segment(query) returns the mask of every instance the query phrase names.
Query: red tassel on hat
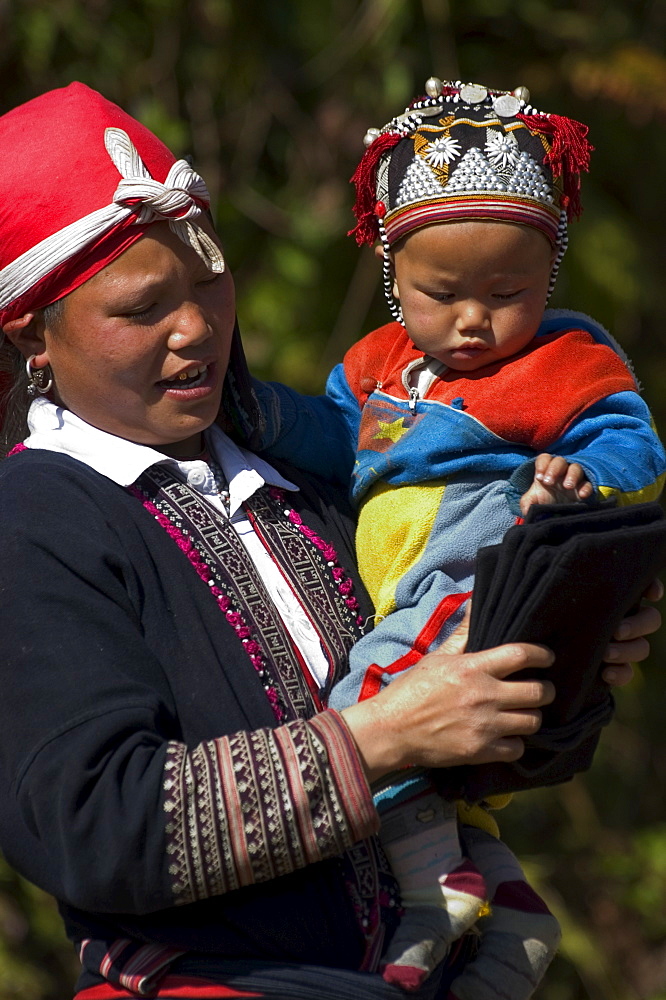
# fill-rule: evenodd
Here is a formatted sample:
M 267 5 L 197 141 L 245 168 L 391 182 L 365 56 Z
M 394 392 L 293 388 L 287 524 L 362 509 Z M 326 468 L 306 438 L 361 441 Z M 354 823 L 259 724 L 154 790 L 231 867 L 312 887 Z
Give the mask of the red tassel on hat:
M 375 208 L 377 203 L 376 186 L 377 166 L 382 155 L 397 144 L 404 136 L 398 132 L 387 132 L 379 135 L 367 149 L 350 181 L 356 186 L 356 199 L 353 210 L 358 221 L 356 227 L 349 231 L 347 235 L 354 236 L 359 246 L 366 244 L 371 245 L 377 240 L 379 232 Z
M 517 114 L 516 118 L 522 121 L 530 131 L 539 132 L 552 138 L 552 147 L 543 161 L 551 167 L 554 177 L 563 176 L 563 193 L 562 206 L 566 208 L 569 221 L 574 216 L 579 217 L 582 210 L 580 199 L 580 172 L 589 170 L 590 155 L 594 148 L 587 140 L 588 127 L 578 121 L 559 115 L 533 115 Z

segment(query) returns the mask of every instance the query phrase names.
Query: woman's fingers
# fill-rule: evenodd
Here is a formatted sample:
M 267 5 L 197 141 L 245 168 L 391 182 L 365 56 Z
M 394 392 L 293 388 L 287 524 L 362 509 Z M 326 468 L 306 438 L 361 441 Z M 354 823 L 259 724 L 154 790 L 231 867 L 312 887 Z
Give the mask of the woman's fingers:
M 524 709 L 504 712 L 503 715 L 507 729 L 507 735 L 527 736 L 532 735 L 538 731 L 541 727 L 542 721 L 542 712 L 538 709 L 528 711 Z
M 618 687 L 626 685 L 633 679 L 634 673 L 633 666 L 629 663 L 619 663 L 612 666 L 605 667 L 602 671 L 602 679 L 611 686 Z
M 607 648 L 605 654 L 604 662 L 614 665 L 617 663 L 638 663 L 648 658 L 650 651 L 650 645 L 647 639 L 641 637 L 619 643 L 612 643 Z
M 518 671 L 528 667 L 537 669 L 549 667 L 554 663 L 554 654 L 548 647 L 530 643 L 512 643 L 486 650 L 474 655 L 482 658 L 482 662 L 493 676 L 500 678 L 505 678 Z
M 655 579 L 650 584 L 643 595 L 644 598 L 651 601 L 657 601 L 661 600 L 664 594 L 664 586 L 661 580 Z
M 633 615 L 624 620 L 617 629 L 614 639 L 607 647 L 604 654 L 604 662 L 618 669 L 614 672 L 606 670 L 601 674 L 607 683 L 618 686 L 628 683 L 632 674 L 625 669 L 630 663 L 637 663 L 647 659 L 650 653 L 650 645 L 645 636 L 653 633 L 658 630 L 661 624 L 661 613 L 651 605 L 640 609 Z
M 661 615 L 658 609 L 652 606 L 646 606 L 640 608 L 632 615 L 624 619 L 620 624 L 613 638 L 622 642 L 645 636 L 655 632 L 661 627 Z
M 504 712 L 515 712 L 521 709 L 541 708 L 550 704 L 554 701 L 556 693 L 555 685 L 550 680 L 538 680 L 515 681 L 503 683 L 498 690 L 497 696 L 499 705 Z
M 540 709 L 556 696 L 552 682 L 538 679 L 510 679 L 513 672 L 527 668 L 545 668 L 553 663 L 553 653 L 544 646 L 516 643 L 476 653 L 452 655 L 441 650 L 423 657 L 414 667 L 399 676 L 375 697 L 344 709 L 342 713 L 355 739 L 369 779 L 373 781 L 390 771 L 409 765 L 443 767 L 517 758 L 523 750 L 521 737 L 535 733 L 541 722 Z
M 525 748 L 524 740 L 518 736 L 508 736 L 489 740 L 482 750 L 478 751 L 473 758 L 465 762 L 475 765 L 498 762 L 504 762 L 508 763 L 517 760 L 524 754 Z
M 444 642 L 438 649 L 438 653 L 443 653 L 449 655 L 457 655 L 465 652 L 466 647 L 469 636 L 472 602 L 471 597 L 466 604 L 463 619 L 454 631 Z
M 604 657 L 606 665 L 602 671 L 602 679 L 611 686 L 624 686 L 632 680 L 634 672 L 631 664 L 643 661 L 650 655 L 650 644 L 644 637 L 657 631 L 661 625 L 661 613 L 652 606 L 642 607 L 634 614 L 623 620 L 616 631 L 613 642 L 608 645 Z M 643 595 L 646 600 L 660 601 L 664 594 L 664 586 L 658 578 L 649 584 Z

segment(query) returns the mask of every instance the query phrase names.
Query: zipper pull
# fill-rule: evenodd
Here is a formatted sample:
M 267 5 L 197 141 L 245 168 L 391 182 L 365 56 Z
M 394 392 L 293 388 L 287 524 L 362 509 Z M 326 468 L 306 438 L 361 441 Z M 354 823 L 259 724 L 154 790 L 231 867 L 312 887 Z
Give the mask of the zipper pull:
M 419 398 L 419 393 L 418 388 L 412 386 L 409 390 L 409 410 L 413 413 L 416 409 L 416 405 Z

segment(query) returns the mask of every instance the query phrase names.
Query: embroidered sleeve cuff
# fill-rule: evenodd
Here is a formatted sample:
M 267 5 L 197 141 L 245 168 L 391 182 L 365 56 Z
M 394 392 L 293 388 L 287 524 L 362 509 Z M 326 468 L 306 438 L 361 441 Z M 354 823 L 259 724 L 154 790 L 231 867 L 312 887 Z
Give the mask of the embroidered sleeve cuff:
M 309 720 L 308 726 L 319 734 L 328 751 L 329 767 L 345 812 L 350 838 L 345 847 L 378 832 L 380 824 L 379 817 L 375 808 L 371 791 L 362 766 L 355 743 L 343 718 L 337 711 L 329 709 Z
M 339 854 L 353 844 L 377 831 L 378 819 L 353 740 L 340 716 L 329 710 L 308 721 L 299 720 L 277 728 L 245 732 L 203 743 L 191 750 L 176 741 L 169 744 L 165 769 L 166 848 L 169 858 L 169 870 L 175 903 L 188 903 L 280 876 L 307 865 Z

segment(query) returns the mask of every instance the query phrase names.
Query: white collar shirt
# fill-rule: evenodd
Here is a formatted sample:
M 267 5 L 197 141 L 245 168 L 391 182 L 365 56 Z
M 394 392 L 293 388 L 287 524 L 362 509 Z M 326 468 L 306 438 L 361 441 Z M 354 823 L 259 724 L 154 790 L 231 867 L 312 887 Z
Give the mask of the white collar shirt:
M 215 424 L 205 432 L 206 446 L 221 468 L 228 483 L 229 511 L 223 503 L 212 470 L 204 459 L 180 460 L 165 455 L 152 447 L 135 443 L 104 431 L 89 424 L 70 411 L 43 397 L 38 397 L 31 404 L 28 416 L 29 435 L 23 444 L 30 449 L 42 449 L 69 455 L 121 486 L 130 487 L 151 465 L 160 464 L 170 466 L 176 474 L 231 520 L 232 524 L 256 568 L 288 631 L 319 687 L 324 687 L 328 674 L 328 664 L 314 627 L 276 563 L 242 512 L 242 504 L 266 483 L 289 491 L 298 491 L 297 487 L 278 473 L 269 463 L 236 444 Z

